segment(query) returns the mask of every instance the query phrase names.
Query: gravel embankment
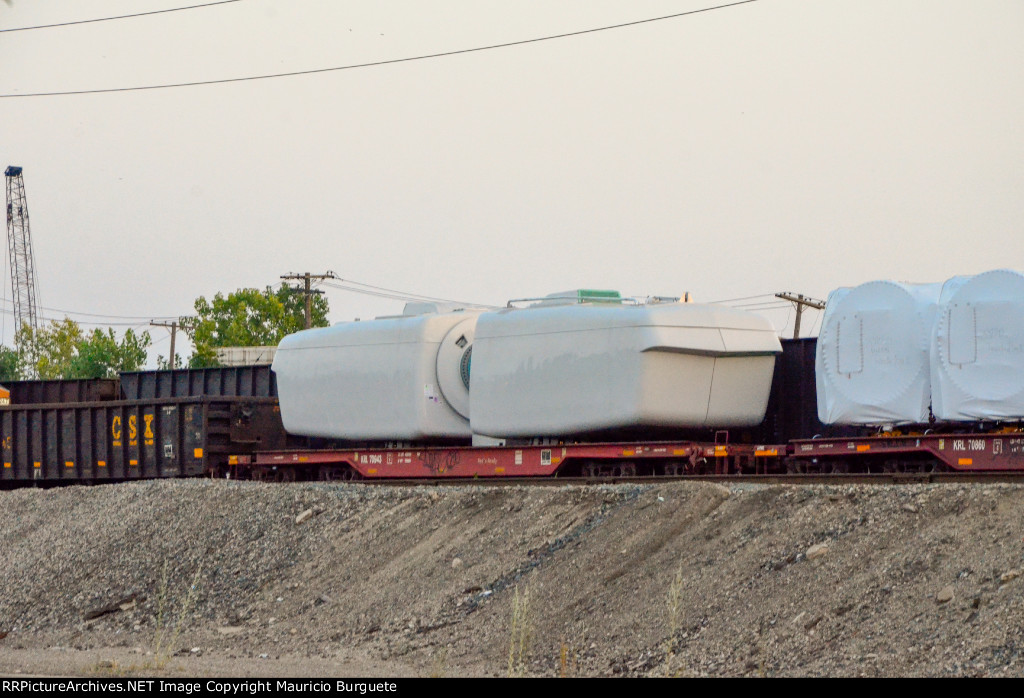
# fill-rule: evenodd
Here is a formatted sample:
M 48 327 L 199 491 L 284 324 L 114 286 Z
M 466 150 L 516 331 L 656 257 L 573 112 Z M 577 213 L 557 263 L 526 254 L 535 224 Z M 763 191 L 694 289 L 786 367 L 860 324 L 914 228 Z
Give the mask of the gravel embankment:
M 0 672 L 219 675 L 505 675 L 511 671 L 529 675 L 1024 675 L 1024 487 L 1007 485 L 821 486 L 723 486 L 700 484 L 514 487 L 396 488 L 339 484 L 269 484 L 194 480 L 0 492 Z M 513 643 L 512 621 L 524 619 L 530 633 Z

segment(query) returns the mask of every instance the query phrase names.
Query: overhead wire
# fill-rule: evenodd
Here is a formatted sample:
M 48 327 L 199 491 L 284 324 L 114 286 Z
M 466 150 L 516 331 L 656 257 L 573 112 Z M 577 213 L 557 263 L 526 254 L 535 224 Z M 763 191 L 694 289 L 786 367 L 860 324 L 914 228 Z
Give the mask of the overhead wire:
M 93 313 L 63 309 L 40 305 L 36 305 L 38 309 L 70 315 L 75 315 L 91 317 L 116 319 L 121 320 L 138 320 L 161 319 L 174 319 L 180 316 L 175 315 L 163 316 L 153 315 L 135 316 Z M 13 301 L 4 298 L 0 298 L 0 303 L 13 305 Z M 7 313 L 12 311 L 3 311 Z
M 789 307 L 790 303 L 776 299 L 775 300 L 752 303 L 738 304 L 730 306 L 736 308 L 752 308 L 765 306 L 782 307 Z
M 756 295 L 729 299 L 717 300 L 708 302 L 712 303 L 725 304 L 734 302 L 739 301 L 751 300 L 763 298 L 770 298 L 774 297 L 774 294 L 760 294 Z
M 758 2 L 760 0 L 739 0 L 730 3 L 656 17 L 581 30 L 488 45 L 405 57 L 323 68 L 229 78 L 138 86 L 45 92 L 0 94 L 0 98 L 61 96 L 110 93 L 150 90 L 232 83 L 298 76 L 357 69 L 411 62 L 512 47 L 567 38 L 656 22 Z
M 218 0 L 218 1 L 137 13 L 89 19 L 23 27 L 0 29 L 0 33 L 26 31 L 61 27 L 117 20 L 188 10 L 233 3 L 242 0 Z
M 484 307 L 493 308 L 497 306 L 427 296 L 360 284 L 359 286 L 348 285 L 323 281 L 322 285 L 330 288 L 377 297 L 410 302 L 437 302 L 448 303 L 470 307 Z
M 353 285 L 396 296 L 400 299 L 405 300 L 452 303 L 482 307 L 496 307 L 483 304 L 438 297 L 392 289 L 334 276 L 332 280 L 342 284 L 346 284 Z M 331 285 L 329 281 L 325 281 L 321 283 Z M 345 289 L 354 291 L 359 292 L 357 289 Z
M 418 298 L 424 300 L 448 302 L 460 302 L 447 299 L 409 292 L 400 291 L 383 287 L 334 276 L 333 280 L 343 284 L 349 284 L 376 290 L 378 291 L 397 294 L 409 298 Z
M 817 316 L 815 322 L 812 326 L 810 334 L 813 335 L 819 330 L 824 313 L 818 309 Z

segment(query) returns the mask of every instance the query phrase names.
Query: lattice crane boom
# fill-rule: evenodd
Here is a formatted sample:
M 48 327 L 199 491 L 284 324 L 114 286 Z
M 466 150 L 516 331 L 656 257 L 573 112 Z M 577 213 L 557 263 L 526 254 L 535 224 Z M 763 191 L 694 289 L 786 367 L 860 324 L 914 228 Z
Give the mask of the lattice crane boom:
M 29 217 L 23 177 L 23 167 L 8 166 L 5 171 L 7 211 L 7 231 L 11 268 L 11 274 L 15 321 L 18 329 L 27 323 L 34 331 L 38 329 L 37 301 L 38 294 L 30 232 Z

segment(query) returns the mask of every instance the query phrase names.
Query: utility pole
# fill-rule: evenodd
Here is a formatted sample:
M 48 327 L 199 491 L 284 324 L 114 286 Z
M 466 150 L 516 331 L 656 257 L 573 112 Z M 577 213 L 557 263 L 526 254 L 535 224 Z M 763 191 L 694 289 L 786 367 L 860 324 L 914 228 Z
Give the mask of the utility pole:
M 796 309 L 795 322 L 793 338 L 798 340 L 800 331 L 802 313 L 805 307 L 809 307 L 821 310 L 825 308 L 825 302 L 798 294 L 782 292 L 774 295 L 781 299 L 793 302 Z
M 311 329 L 312 294 L 322 294 L 323 292 L 319 290 L 311 289 L 311 279 L 323 280 L 336 278 L 333 272 L 329 271 L 323 274 L 312 274 L 308 272 L 301 274 L 290 273 L 286 275 L 282 275 L 280 278 L 286 280 L 300 280 L 304 281 L 304 288 L 299 290 L 305 294 L 305 329 Z
M 175 342 L 176 332 L 179 326 L 176 320 L 169 323 L 163 322 L 151 321 L 149 325 L 154 326 L 169 328 L 171 332 L 170 355 L 170 368 L 173 370 L 176 366 Z

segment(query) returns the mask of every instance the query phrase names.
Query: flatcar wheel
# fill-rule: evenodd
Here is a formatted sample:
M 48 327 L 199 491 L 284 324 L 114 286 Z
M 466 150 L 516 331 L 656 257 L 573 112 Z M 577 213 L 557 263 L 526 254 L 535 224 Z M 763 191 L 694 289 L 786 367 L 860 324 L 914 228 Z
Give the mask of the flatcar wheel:
M 292 482 L 296 481 L 296 473 L 294 469 L 290 468 L 286 468 L 278 471 L 278 481 L 283 483 Z
M 902 473 L 906 471 L 905 465 L 900 461 L 892 459 L 884 462 L 882 469 L 884 473 Z

